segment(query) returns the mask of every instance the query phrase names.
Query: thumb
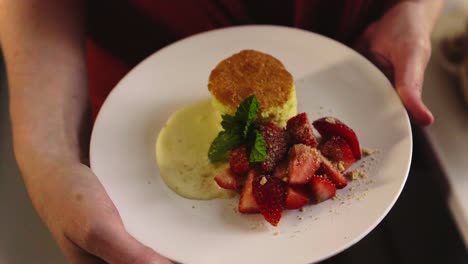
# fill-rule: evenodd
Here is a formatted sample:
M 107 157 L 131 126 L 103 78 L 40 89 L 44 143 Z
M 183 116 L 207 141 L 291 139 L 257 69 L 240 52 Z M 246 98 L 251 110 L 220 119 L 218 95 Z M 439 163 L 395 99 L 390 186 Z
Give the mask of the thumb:
M 395 86 L 398 93 L 403 103 L 416 122 L 424 126 L 430 125 L 434 120 L 432 113 L 422 101 L 421 97 L 424 77 L 424 73 L 428 60 L 429 55 L 424 49 L 414 48 L 402 56 L 394 57 Z
M 169 260 L 155 252 L 154 250 L 144 245 L 128 233 L 122 226 L 112 228 L 106 228 L 106 230 L 98 231 L 94 235 L 90 236 L 87 250 L 91 253 L 106 261 L 107 263 L 118 264 L 134 263 L 135 264 L 173 264 Z

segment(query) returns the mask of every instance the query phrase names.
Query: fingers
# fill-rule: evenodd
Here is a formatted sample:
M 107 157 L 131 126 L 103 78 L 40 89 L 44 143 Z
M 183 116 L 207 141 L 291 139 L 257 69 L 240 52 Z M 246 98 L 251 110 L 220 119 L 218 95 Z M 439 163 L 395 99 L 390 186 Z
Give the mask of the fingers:
M 434 120 L 432 113 L 422 101 L 421 97 L 424 77 L 424 73 L 429 57 L 429 52 L 423 47 L 411 47 L 411 50 L 403 51 L 398 58 L 393 59 L 394 70 L 395 74 L 395 85 L 396 89 L 399 94 L 402 101 L 412 117 L 418 124 L 425 126 L 430 125 Z
M 84 249 L 110 263 L 123 264 L 129 263 L 140 264 L 171 264 L 172 262 L 163 257 L 150 248 L 142 244 L 129 234 L 125 230 L 123 227 L 119 226 L 112 227 L 108 226 L 103 228 L 91 231 L 85 245 Z
M 369 26 L 361 37 L 357 41 L 354 46 L 355 49 L 378 67 L 390 81 L 393 81 L 394 77 L 393 67 L 392 63 L 385 58 L 378 50 L 373 49 L 370 45 L 372 36 L 377 28 L 375 23 Z

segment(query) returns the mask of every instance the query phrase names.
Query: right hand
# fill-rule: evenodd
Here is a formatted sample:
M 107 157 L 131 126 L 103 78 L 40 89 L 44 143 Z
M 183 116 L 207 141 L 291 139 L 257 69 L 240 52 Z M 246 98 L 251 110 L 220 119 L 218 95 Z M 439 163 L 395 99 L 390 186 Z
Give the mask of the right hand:
M 39 214 L 48 227 L 67 259 L 72 263 L 120 263 L 124 264 L 131 263 L 139 263 L 143 264 L 150 263 L 167 264 L 171 262 L 139 242 L 126 231 L 118 212 L 99 181 L 90 168 L 85 165 L 77 163 L 69 164 L 65 163 L 45 166 L 46 170 L 42 170 L 37 177 L 29 177 L 27 187 L 33 203 Z

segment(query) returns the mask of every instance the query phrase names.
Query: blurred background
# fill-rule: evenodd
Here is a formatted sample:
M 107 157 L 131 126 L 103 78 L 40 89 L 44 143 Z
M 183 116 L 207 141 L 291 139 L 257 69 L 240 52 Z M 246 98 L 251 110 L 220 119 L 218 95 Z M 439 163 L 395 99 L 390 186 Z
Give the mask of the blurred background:
M 437 263 L 464 264 L 468 263 L 468 0 L 446 0 L 446 5 L 433 34 L 433 55 L 427 70 L 423 98 L 435 115 L 436 123 L 425 130 L 413 125 L 414 152 L 410 173 L 405 187 L 396 204 L 384 220 L 367 236 L 355 245 L 322 263 Z M 14 159 L 8 112 L 8 92 L 3 63 L 0 56 L 0 237 L 0 263 L 22 264 L 27 263 L 67 263 L 32 207 Z

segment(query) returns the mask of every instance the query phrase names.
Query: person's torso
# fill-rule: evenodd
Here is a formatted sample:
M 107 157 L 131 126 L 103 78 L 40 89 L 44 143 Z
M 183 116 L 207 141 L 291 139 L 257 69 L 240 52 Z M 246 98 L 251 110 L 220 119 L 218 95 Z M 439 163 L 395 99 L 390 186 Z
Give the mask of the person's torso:
M 97 1 L 89 0 L 87 9 L 88 15 L 87 26 L 89 38 L 98 46 L 108 51 L 128 64 L 134 65 L 155 51 L 175 41 L 193 34 L 213 29 L 235 25 L 258 24 L 270 24 L 296 27 L 308 30 L 334 38 L 347 44 L 351 43 L 367 24 L 379 17 L 383 11 L 393 4 L 396 0 L 196 0 L 176 0 L 172 1 L 160 0 L 127 0 Z

